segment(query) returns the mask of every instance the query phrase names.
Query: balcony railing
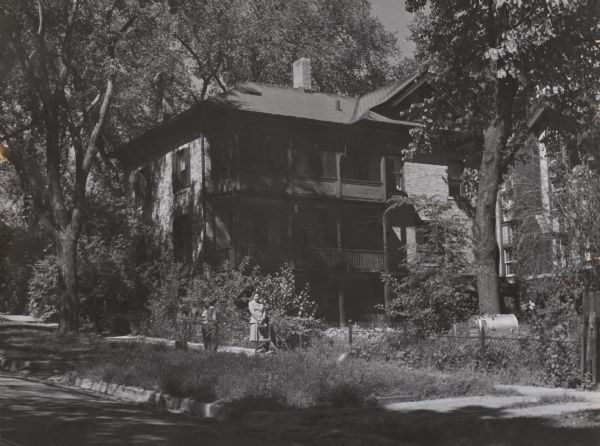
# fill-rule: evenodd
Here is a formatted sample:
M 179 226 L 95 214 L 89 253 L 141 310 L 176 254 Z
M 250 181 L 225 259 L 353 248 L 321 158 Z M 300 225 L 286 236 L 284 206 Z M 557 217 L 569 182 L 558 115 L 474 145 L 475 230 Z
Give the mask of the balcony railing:
M 263 268 L 274 269 L 285 263 L 297 269 L 320 269 L 324 268 L 347 271 L 368 272 L 380 272 L 384 270 L 384 252 L 377 250 L 364 250 L 329 248 L 318 248 L 306 247 L 289 250 L 287 248 L 254 246 L 237 246 L 218 249 L 216 253 L 215 264 L 221 266 L 226 260 L 230 265 L 237 264 L 244 258 L 248 258 Z

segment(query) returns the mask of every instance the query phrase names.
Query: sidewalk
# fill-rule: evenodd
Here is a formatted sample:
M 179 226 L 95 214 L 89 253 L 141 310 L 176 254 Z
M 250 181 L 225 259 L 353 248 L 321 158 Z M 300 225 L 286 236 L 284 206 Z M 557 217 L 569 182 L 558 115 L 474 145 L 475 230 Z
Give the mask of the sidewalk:
M 384 403 L 380 405 L 388 411 L 405 412 L 426 411 L 432 413 L 446 414 L 460 411 L 464 413 L 469 411 L 478 412 L 485 410 L 495 410 L 495 418 L 547 417 L 587 410 L 600 410 L 600 391 L 585 391 L 572 389 L 511 385 L 495 385 L 496 390 L 518 394 L 509 396 L 482 396 L 451 398 L 406 402 Z
M 58 323 L 47 323 L 40 319 L 35 318 L 31 316 L 25 315 L 15 315 L 0 313 L 0 327 L 17 328 L 32 328 L 52 330 L 58 329 Z
M 169 346 L 175 348 L 175 341 L 162 338 L 150 337 L 138 335 L 126 335 L 124 336 L 119 336 L 105 337 L 104 339 L 109 342 L 139 343 L 156 344 Z M 222 352 L 244 354 L 248 356 L 252 356 L 256 353 L 254 349 L 250 348 L 231 346 L 218 346 L 218 352 Z M 187 348 L 191 350 L 204 350 L 204 347 L 202 343 L 187 342 Z

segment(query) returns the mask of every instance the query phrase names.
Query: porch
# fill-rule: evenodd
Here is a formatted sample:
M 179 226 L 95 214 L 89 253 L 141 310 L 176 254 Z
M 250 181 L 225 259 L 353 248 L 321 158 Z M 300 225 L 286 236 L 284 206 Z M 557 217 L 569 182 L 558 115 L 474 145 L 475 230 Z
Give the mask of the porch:
M 295 269 L 304 270 L 319 270 L 326 269 L 340 271 L 346 271 L 372 273 L 384 272 L 384 250 L 376 250 L 332 248 L 302 247 L 293 248 L 243 245 L 238 245 L 219 249 L 215 253 L 215 264 L 220 266 L 226 261 L 231 265 L 238 264 L 243 258 L 248 258 L 262 268 L 268 270 L 278 269 L 282 264 L 286 263 Z

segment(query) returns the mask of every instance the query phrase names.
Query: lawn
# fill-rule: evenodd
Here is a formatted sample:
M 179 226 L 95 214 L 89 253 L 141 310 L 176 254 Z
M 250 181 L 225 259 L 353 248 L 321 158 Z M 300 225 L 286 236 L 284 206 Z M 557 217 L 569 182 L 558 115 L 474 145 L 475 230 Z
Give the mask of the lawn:
M 101 354 L 94 363 L 80 367 L 71 374 L 71 378 L 91 378 L 108 382 L 157 390 L 176 396 L 191 397 L 204 401 L 227 400 L 267 407 L 296 408 L 307 408 L 319 406 L 359 406 L 374 402 L 376 397 L 401 396 L 414 400 L 469 395 L 481 395 L 494 393 L 491 382 L 471 374 L 444 374 L 434 371 L 414 370 L 384 361 L 370 361 L 349 357 L 342 361 L 337 361 L 341 350 L 325 345 L 291 351 L 282 351 L 272 355 L 249 356 L 227 353 L 214 353 L 173 350 L 163 346 L 120 344 Z

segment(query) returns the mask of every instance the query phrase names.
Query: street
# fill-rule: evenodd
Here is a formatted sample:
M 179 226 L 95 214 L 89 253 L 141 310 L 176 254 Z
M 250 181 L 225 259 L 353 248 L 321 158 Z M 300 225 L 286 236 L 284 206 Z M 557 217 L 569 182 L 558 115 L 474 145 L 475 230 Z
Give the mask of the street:
M 17 445 L 23 446 L 110 445 L 158 444 L 163 445 L 269 445 L 265 440 L 254 439 L 239 431 L 236 427 L 216 421 L 189 417 L 182 415 L 156 411 L 151 409 L 107 399 L 82 392 L 65 389 L 0 374 L 0 446 Z M 271 444 L 282 444 L 279 440 Z

